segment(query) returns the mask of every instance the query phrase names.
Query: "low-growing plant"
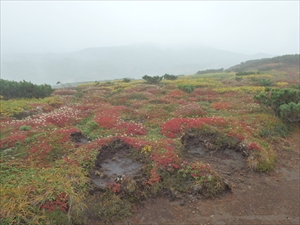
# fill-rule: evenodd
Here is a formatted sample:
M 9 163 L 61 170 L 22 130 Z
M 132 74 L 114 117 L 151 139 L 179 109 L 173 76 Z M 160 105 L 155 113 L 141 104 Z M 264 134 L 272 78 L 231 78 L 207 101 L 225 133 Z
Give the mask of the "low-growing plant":
M 194 91 L 195 87 L 196 86 L 190 85 L 180 84 L 179 83 L 178 88 L 188 93 L 192 93 Z
M 148 82 L 146 83 L 153 84 L 159 84 L 163 77 L 157 76 L 152 76 L 144 75 L 142 78 Z
M 166 80 L 176 80 L 178 77 L 179 76 L 166 74 L 162 77 Z
M 27 131 L 31 130 L 31 126 L 21 125 L 23 126 L 20 126 L 19 130 L 22 131 Z
M 276 156 L 275 152 L 266 145 L 264 146 L 260 145 L 255 142 L 251 142 L 248 146 L 249 155 L 247 159 L 247 163 L 250 168 L 252 168 L 257 171 L 261 172 L 265 172 L 273 170 L 275 166 Z
M 123 82 L 128 83 L 132 80 L 128 78 L 123 78 Z
M 300 102 L 297 103 L 291 102 L 287 104 L 282 104 L 280 107 L 280 117 L 290 122 L 295 122 L 300 121 Z
M 255 79 L 253 80 L 258 82 L 260 86 L 272 86 L 273 85 L 273 81 L 272 81 L 269 79 Z
M 254 98 L 261 106 L 270 111 L 274 112 L 276 116 L 282 116 L 286 118 L 288 118 L 288 112 L 292 113 L 294 118 L 295 117 L 297 113 L 297 105 L 300 100 L 300 91 L 298 90 L 287 88 L 283 89 L 279 89 L 275 88 L 275 89 L 266 88 L 266 91 L 258 94 L 254 96 Z M 294 104 L 288 105 L 286 105 L 291 103 L 295 103 Z M 280 109 L 284 110 L 283 114 Z M 281 105 L 285 105 L 282 108 L 281 107 Z

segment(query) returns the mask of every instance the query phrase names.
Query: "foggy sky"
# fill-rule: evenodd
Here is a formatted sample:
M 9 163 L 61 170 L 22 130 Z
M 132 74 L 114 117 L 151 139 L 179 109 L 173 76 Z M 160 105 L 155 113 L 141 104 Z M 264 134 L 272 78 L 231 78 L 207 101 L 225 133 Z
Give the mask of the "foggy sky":
M 254 1 L 250 2 L 242 1 L 221 2 L 214 1 L 210 2 L 206 1 L 121 1 L 67 1 L 63 2 L 55 1 L 1 1 L 1 53 L 35 53 L 76 51 L 91 47 L 119 46 L 140 43 L 156 43 L 163 46 L 172 45 L 176 46 L 185 45 L 201 45 L 234 52 L 249 54 L 261 52 L 274 55 L 293 54 L 299 54 L 299 1 Z

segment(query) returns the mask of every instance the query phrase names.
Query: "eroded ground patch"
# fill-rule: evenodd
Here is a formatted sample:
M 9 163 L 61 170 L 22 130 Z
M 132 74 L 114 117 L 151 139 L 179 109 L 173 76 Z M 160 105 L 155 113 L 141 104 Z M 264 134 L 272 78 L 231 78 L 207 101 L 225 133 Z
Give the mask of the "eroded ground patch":
M 247 157 L 248 153 L 247 150 L 243 144 L 237 140 L 230 140 L 231 145 L 230 143 L 219 141 L 223 139 L 220 138 L 218 133 L 214 133 L 198 134 L 191 131 L 185 134 L 181 139 L 182 143 L 184 147 L 185 155 L 186 159 L 191 162 L 200 161 L 211 166 L 231 188 L 238 186 L 244 183 L 244 179 L 241 179 L 241 175 L 249 172 L 247 165 Z
M 142 174 L 143 164 L 138 161 L 138 159 L 134 160 L 132 155 L 130 151 L 132 150 L 129 145 L 119 140 L 115 140 L 108 145 L 101 148 L 96 160 L 94 169 L 90 172 L 90 176 L 93 183 L 96 187 L 101 188 L 105 188 L 109 184 L 116 182 L 117 183 L 121 183 L 124 179 L 128 180 L 129 179 L 138 179 Z

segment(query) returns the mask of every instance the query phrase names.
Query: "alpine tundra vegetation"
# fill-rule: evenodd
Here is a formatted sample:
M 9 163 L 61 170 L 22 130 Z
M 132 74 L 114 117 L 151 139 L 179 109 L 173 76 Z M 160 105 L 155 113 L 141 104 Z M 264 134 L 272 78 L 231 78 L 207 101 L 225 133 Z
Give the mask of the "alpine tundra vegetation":
M 260 60 L 251 61 L 226 69 L 199 71 L 195 75 L 178 76 L 166 74 L 152 77 L 145 74 L 141 80 L 127 78 L 105 82 L 100 81 L 81 84 L 76 87 L 63 87 L 53 90 L 47 85 L 36 86 L 30 83 L 1 80 L 1 109 L 0 113 L 1 133 L 0 149 L 1 157 L 0 191 L 1 195 L 1 203 L 0 224 L 90 224 L 96 220 L 106 223 L 123 220 L 132 217 L 135 205 L 162 194 L 172 199 L 183 198 L 187 196 L 214 198 L 232 190 L 236 186 L 235 173 L 242 169 L 259 173 L 270 173 L 276 166 L 278 151 L 287 151 L 274 148 L 274 141 L 284 140 L 294 133 L 300 121 L 300 108 L 299 55 L 292 55 Z M 17 92 L 8 92 L 13 84 Z M 210 162 L 211 156 L 216 160 Z M 232 176 L 225 175 L 232 172 Z

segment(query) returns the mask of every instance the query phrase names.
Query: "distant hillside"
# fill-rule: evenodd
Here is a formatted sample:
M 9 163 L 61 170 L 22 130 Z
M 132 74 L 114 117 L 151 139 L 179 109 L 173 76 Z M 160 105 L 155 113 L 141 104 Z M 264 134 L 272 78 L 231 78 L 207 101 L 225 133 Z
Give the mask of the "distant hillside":
M 239 64 L 229 68 L 228 70 L 236 72 L 247 71 L 258 71 L 279 70 L 291 70 L 292 68 L 299 71 L 300 59 L 300 55 L 298 54 L 294 54 L 296 55 L 287 55 L 279 56 L 271 58 L 267 58 L 254 60 L 250 60 Z
M 11 55 L 2 55 L 2 72 L 1 77 L 4 79 L 17 81 L 24 80 L 39 84 L 47 83 L 54 85 L 58 81 L 65 83 L 114 79 L 118 79 L 126 77 L 139 79 L 146 74 L 151 76 L 155 75 L 172 74 L 193 74 L 197 71 L 202 70 L 220 68 L 226 68 L 246 60 L 269 57 L 265 54 L 247 55 L 220 50 L 212 48 L 198 47 L 162 48 L 155 45 L 131 45 L 127 46 L 91 48 L 75 52 L 62 54 L 33 54 Z

